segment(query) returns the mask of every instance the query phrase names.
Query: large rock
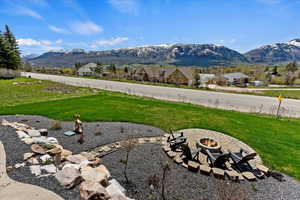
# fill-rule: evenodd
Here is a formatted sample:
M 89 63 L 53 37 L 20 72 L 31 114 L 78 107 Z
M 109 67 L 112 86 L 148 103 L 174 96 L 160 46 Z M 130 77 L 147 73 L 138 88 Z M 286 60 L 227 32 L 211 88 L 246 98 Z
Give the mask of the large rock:
M 70 155 L 72 155 L 72 152 L 68 150 L 64 149 L 62 149 L 61 154 L 61 159 L 62 161 L 66 160 L 66 158 Z
M 34 153 L 24 153 L 23 157 L 24 161 L 25 161 L 34 156 Z
M 40 157 L 40 159 L 41 159 L 43 163 L 47 162 L 47 160 L 52 160 L 52 157 L 48 154 L 46 154 Z
M 30 145 L 34 143 L 34 142 L 33 138 L 29 138 L 31 137 L 27 138 L 23 138 L 22 141 L 28 145 Z
M 33 165 L 35 166 L 30 166 L 30 169 L 31 173 L 35 175 L 36 176 L 42 175 L 41 174 L 41 169 L 39 165 Z
M 93 161 L 95 160 L 95 155 L 94 155 L 91 153 L 86 152 L 83 152 L 79 154 L 81 155 L 86 158 L 88 159 L 86 160 Z
M 117 180 L 113 179 L 109 181 L 109 185 L 106 189 L 106 190 L 113 200 L 114 199 L 118 200 L 121 199 L 119 200 L 127 199 L 127 197 L 125 195 L 126 190 L 121 186 Z
M 27 135 L 24 131 L 16 131 L 17 134 L 19 139 L 29 138 L 31 136 Z
M 82 182 L 80 186 L 80 196 L 82 200 L 109 200 L 110 198 L 110 197 L 106 190 L 103 186 L 98 183 L 94 182 Z
M 81 169 L 81 175 L 83 179 L 87 182 L 94 182 L 99 183 L 103 186 L 105 187 L 108 186 L 108 177 L 106 173 L 101 172 L 98 170 L 94 168 L 88 166 Z
M 39 145 L 38 144 L 34 144 L 31 146 L 31 150 L 36 153 L 40 154 L 44 154 L 42 155 L 46 154 L 45 150 Z
M 109 171 L 104 165 L 101 165 L 98 167 L 94 169 L 98 171 L 98 172 L 106 174 L 107 178 L 110 178 L 111 176 L 110 172 Z
M 75 154 L 77 155 L 70 155 L 66 157 L 66 160 L 76 164 L 80 164 L 84 162 L 88 161 L 87 158 L 86 158 L 83 156 L 79 154 Z
M 36 158 L 32 157 L 26 161 L 28 162 L 28 163 L 32 165 L 39 165 L 39 162 Z
M 47 165 L 41 166 L 41 170 L 43 170 L 47 172 L 47 173 L 54 174 L 57 172 L 57 169 L 55 165 L 51 164 L 49 165 Z
M 27 134 L 31 137 L 40 137 L 41 135 L 39 131 L 37 130 L 27 130 Z
M 61 171 L 57 172 L 55 176 L 57 180 L 58 180 L 60 184 L 66 188 L 71 188 L 76 185 L 80 183 L 81 181 L 80 173 L 78 169 L 73 168 L 69 167 L 65 168 L 64 167 Z
M 46 140 L 46 143 L 49 144 L 58 144 L 58 140 L 56 138 L 52 137 L 48 137 Z

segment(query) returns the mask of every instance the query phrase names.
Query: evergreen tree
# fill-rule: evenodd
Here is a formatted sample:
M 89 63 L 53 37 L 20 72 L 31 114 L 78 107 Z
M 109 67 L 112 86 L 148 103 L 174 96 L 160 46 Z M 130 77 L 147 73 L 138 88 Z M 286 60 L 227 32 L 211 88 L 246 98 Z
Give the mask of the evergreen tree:
M 5 41 L 3 34 L 0 33 L 0 68 L 11 68 L 11 62 L 13 57 L 13 53 L 10 47 L 10 45 L 6 39 Z
M 3 34 L 3 38 L 8 42 L 9 46 L 9 55 L 10 53 L 9 60 L 9 64 L 7 67 L 7 68 L 15 70 L 19 68 L 21 64 L 20 52 L 18 46 L 17 42 L 13 34 L 10 30 L 8 26 L 6 24 L 5 28 L 5 32 Z

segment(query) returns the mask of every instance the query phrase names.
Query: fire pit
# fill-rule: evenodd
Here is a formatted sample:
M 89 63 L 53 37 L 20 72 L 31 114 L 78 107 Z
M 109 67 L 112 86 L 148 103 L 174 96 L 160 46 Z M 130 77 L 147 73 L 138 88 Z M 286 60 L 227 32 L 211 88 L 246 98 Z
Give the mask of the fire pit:
M 220 146 L 218 141 L 214 139 L 210 138 L 202 138 L 202 140 L 201 138 L 199 142 L 197 142 L 198 149 L 200 146 L 200 148 L 210 150 L 212 152 L 219 152 L 221 148 L 221 146 Z

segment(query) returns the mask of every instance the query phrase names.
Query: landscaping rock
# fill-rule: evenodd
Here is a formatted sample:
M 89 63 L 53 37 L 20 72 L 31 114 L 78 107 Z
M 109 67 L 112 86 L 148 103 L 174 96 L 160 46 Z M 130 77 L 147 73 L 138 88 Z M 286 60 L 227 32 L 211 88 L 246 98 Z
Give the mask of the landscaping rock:
M 80 186 L 80 196 L 82 200 L 108 200 L 111 198 L 107 192 L 105 188 L 98 183 L 94 182 L 82 182 Z
M 40 137 L 36 137 L 32 138 L 33 142 L 33 143 L 38 144 L 43 144 L 47 143 L 46 137 L 42 136 Z
M 66 160 L 66 158 L 70 155 L 72 155 L 72 152 L 68 150 L 64 149 L 62 149 L 61 154 L 61 159 L 62 161 Z
M 16 170 L 17 169 L 21 167 L 24 167 L 25 165 L 25 163 L 19 163 L 15 164 L 15 166 Z
M 44 155 L 39 158 L 41 159 L 43 163 L 47 162 L 47 160 L 52 160 L 52 157 L 48 154 Z
M 78 170 L 80 170 L 80 166 L 81 165 L 77 164 L 68 163 L 64 165 L 62 169 L 70 167 L 68 168 L 74 168 Z
M 39 161 L 35 158 L 33 157 L 29 159 L 28 158 L 27 162 L 32 165 L 39 165 Z
M 71 188 L 76 185 L 80 183 L 81 181 L 80 173 L 79 170 L 72 167 L 66 167 L 56 173 L 55 177 L 59 182 L 60 184 L 66 188 Z
M 46 129 L 39 129 L 38 131 L 40 132 L 42 136 L 47 136 L 48 134 L 48 130 Z
M 34 153 L 25 153 L 23 156 L 24 161 L 26 161 L 27 160 L 33 156 L 34 156 Z
M 24 131 L 16 131 L 17 134 L 19 139 L 29 138 L 31 136 L 27 135 Z
M 79 154 L 81 155 L 87 159 L 89 161 L 94 161 L 95 159 L 95 155 L 92 154 L 87 152 L 83 152 Z
M 126 190 L 122 187 L 116 179 L 113 179 L 109 181 L 109 185 L 106 189 L 107 193 L 111 196 L 112 199 L 117 199 L 124 200 L 128 198 L 125 195 Z
M 108 179 L 109 177 L 110 179 L 111 175 L 109 171 L 104 165 L 100 165 L 99 167 L 95 168 L 94 169 L 101 173 L 107 174 L 106 175 Z
M 31 146 L 31 150 L 36 153 L 44 155 L 45 154 L 46 154 L 45 150 L 39 145 L 38 144 L 34 144 Z
M 27 130 L 27 134 L 31 137 L 40 137 L 41 135 L 41 133 L 39 131 L 35 130 Z
M 34 143 L 34 140 L 31 138 L 25 138 L 21 140 L 26 144 L 30 145 Z
M 66 157 L 66 160 L 76 164 L 80 164 L 84 162 L 88 161 L 87 158 L 86 158 L 83 156 L 79 154 L 75 154 L 77 155 L 70 155 Z
M 58 144 L 58 140 L 56 138 L 52 137 L 48 137 L 46 140 L 46 143 L 49 144 Z
M 35 166 L 30 166 L 30 170 L 33 175 L 37 176 L 41 175 L 41 169 L 39 165 L 33 165 Z
M 46 165 L 39 167 L 42 169 L 40 170 L 45 170 L 47 173 L 54 174 L 57 172 L 57 169 L 55 165 L 51 164 L 50 165 Z
M 93 182 L 100 183 L 102 186 L 106 187 L 108 184 L 108 178 L 107 174 L 96 169 L 91 167 L 85 167 L 81 169 L 81 175 L 83 179 L 87 182 Z

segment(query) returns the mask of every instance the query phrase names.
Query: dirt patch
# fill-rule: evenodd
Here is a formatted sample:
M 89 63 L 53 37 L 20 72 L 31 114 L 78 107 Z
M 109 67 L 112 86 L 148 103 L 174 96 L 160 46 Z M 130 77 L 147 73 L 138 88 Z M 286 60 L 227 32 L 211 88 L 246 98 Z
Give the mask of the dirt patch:
M 45 91 L 55 93 L 65 94 L 69 94 L 74 93 L 79 91 L 75 88 L 63 86 L 53 86 L 45 88 Z

